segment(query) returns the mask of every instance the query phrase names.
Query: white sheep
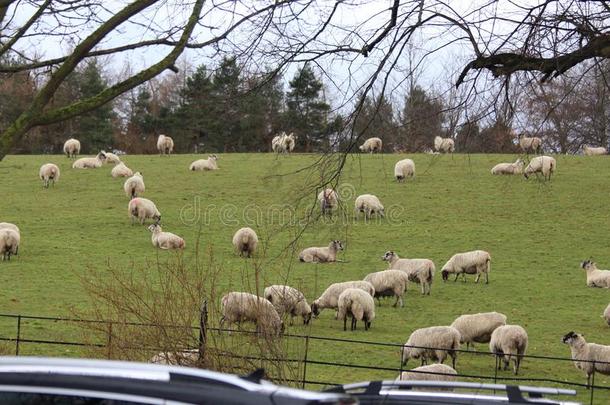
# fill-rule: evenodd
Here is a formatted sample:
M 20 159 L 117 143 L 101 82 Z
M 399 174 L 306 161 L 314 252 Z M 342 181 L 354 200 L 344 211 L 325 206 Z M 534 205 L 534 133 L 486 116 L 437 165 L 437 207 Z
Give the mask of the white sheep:
M 523 172 L 524 164 L 523 159 L 519 158 L 513 163 L 500 163 L 494 166 L 491 170 L 491 174 L 496 175 L 507 175 L 522 174 Z
M 225 322 L 230 326 L 234 323 L 240 325 L 242 321 L 249 321 L 255 323 L 258 331 L 266 335 L 280 335 L 283 331 L 284 326 L 274 306 L 267 299 L 245 292 L 232 292 L 225 295 L 221 298 L 222 310 L 221 308 L 222 317 L 220 321 L 220 327 L 223 328 Z
M 155 354 L 151 359 L 150 357 L 149 363 L 155 364 L 168 365 L 174 365 L 194 367 L 201 361 L 200 349 L 185 349 L 177 352 L 173 351 L 166 352 L 162 352 Z
M 0 230 L 6 229 L 11 230 L 13 230 L 17 235 L 17 246 L 14 252 L 14 255 L 18 255 L 20 240 L 20 230 L 15 224 L 6 222 L 0 222 Z
M 284 139 L 286 135 L 283 131 L 280 135 L 276 135 L 272 140 L 272 151 L 278 153 L 283 153 L 284 151 Z
M 610 270 L 598 270 L 596 263 L 591 260 L 587 260 L 581 263 L 581 268 L 585 270 L 586 274 L 586 285 L 589 287 L 593 287 L 610 288 Z
M 132 221 L 132 225 L 135 223 L 136 219 L 143 225 L 146 219 L 153 219 L 158 224 L 161 219 L 161 215 L 155 204 L 150 200 L 145 198 L 139 197 L 131 199 L 128 205 L 128 213 Z
M 17 255 L 19 247 L 20 241 L 20 234 L 13 229 L 7 228 L 0 228 L 0 253 L 4 260 L 10 260 L 10 255 Z
M 502 325 L 495 329 L 492 333 L 489 345 L 490 351 L 496 355 L 504 364 L 504 370 L 507 370 L 512 357 L 514 362 L 513 369 L 516 376 L 518 373 L 522 358 L 526 351 L 528 344 L 528 336 L 524 328 L 518 325 Z M 501 365 L 498 361 L 498 369 L 501 369 Z
M 552 175 L 556 169 L 556 161 L 553 157 L 545 156 L 539 156 L 532 159 L 529 163 L 525 169 L 524 175 L 527 180 L 531 174 L 540 172 L 543 174 L 544 178 L 550 180 Z
M 455 149 L 455 144 L 453 139 L 449 138 L 443 138 L 437 135 L 434 139 L 434 147 L 437 152 L 449 153 L 453 153 Z
M 378 153 L 382 152 L 382 149 L 383 143 L 381 139 L 377 137 L 373 137 L 365 140 L 365 142 L 360 146 L 359 147 L 360 151 L 367 153 Z
M 519 134 L 518 139 L 520 148 L 526 153 L 530 151 L 537 153 L 541 152 L 542 142 L 541 138 L 537 137 L 524 137 L 523 134 Z
M 302 316 L 304 324 L 308 325 L 312 315 L 312 310 L 305 297 L 304 294 L 295 288 L 285 285 L 272 285 L 264 289 L 264 297 L 273 304 L 279 315 L 290 314 L 290 324 L 293 325 L 293 318 L 296 316 Z
M 375 304 L 373 299 L 369 293 L 357 288 L 347 288 L 339 295 L 338 302 L 337 319 L 344 321 L 344 331 L 346 331 L 347 318 L 351 317 L 351 330 L 354 331 L 358 320 L 364 322 L 365 330 L 370 328 L 372 320 L 375 320 Z
M 117 164 L 121 162 L 121 159 L 116 154 L 108 152 L 105 152 L 106 158 L 104 163 L 108 163 Z
M 169 157 L 173 151 L 174 146 L 174 142 L 172 138 L 168 136 L 162 134 L 158 136 L 157 143 L 157 148 L 159 152 L 160 155 L 165 155 L 166 153 Z
M 142 194 L 145 190 L 145 186 L 141 172 L 137 172 L 132 176 L 125 180 L 124 187 L 124 192 L 128 198 L 134 198 Z
M 236 251 L 240 256 L 251 257 L 256 250 L 258 243 L 258 238 L 256 232 L 251 228 L 247 227 L 243 227 L 238 230 L 233 236 L 232 243 Z
M 303 250 L 299 253 L 299 259 L 301 262 L 316 263 L 335 262 L 337 259 L 337 252 L 344 249 L 342 242 L 338 240 L 332 240 L 327 247 L 310 247 Z
M 321 210 L 322 214 L 329 214 L 333 212 L 331 211 L 338 207 L 339 200 L 337 192 L 333 189 L 329 188 L 325 188 L 327 189 L 320 191 L 317 197 Z
M 394 171 L 394 176 L 398 182 L 402 182 L 408 177 L 414 177 L 415 173 L 415 165 L 412 159 L 404 159 L 399 161 L 395 164 Z
M 43 187 L 48 188 L 51 181 L 53 185 L 59 180 L 60 176 L 60 170 L 58 166 L 52 163 L 48 163 L 43 165 L 42 165 L 39 171 L 39 177 L 43 182 Z
M 64 143 L 63 150 L 67 157 L 72 158 L 74 158 L 80 153 L 81 145 L 79 141 L 73 138 L 72 138 L 70 139 L 69 139 Z
M 133 171 L 122 162 L 121 162 L 114 166 L 114 167 L 111 172 L 111 174 L 113 178 L 122 177 L 129 177 L 133 176 Z
M 491 257 L 488 252 L 480 250 L 454 254 L 443 267 L 441 271 L 442 278 L 445 282 L 448 278 L 449 274 L 456 274 L 454 281 L 456 281 L 459 275 L 462 274 L 463 281 L 466 281 L 465 274 L 477 274 L 475 281 L 478 284 L 481 274 L 485 274 L 485 283 L 488 284 L 488 276 L 491 269 Z
M 460 333 L 461 338 L 460 343 L 462 344 L 467 343 L 467 350 L 471 344 L 474 350 L 474 343 L 488 343 L 491 339 L 491 335 L 495 329 L 506 324 L 507 316 L 497 312 L 488 312 L 486 313 L 469 314 L 458 316 L 450 326 L 456 328 Z
M 452 358 L 452 366 L 455 370 L 456 365 L 457 355 L 460 345 L 460 336 L 459 331 L 452 327 L 448 326 L 434 326 L 415 330 L 402 348 L 402 365 L 405 366 L 409 359 L 421 359 L 421 366 L 427 364 L 428 360 L 432 360 L 437 361 L 442 364 L 448 355 Z
M 319 298 L 313 301 L 311 307 L 314 317 L 317 317 L 324 308 L 337 308 L 338 304 L 338 298 L 343 291 L 348 288 L 358 288 L 363 290 L 373 297 L 375 293 L 375 290 L 371 283 L 364 281 L 350 281 L 346 282 L 336 283 L 330 285 L 322 294 Z
M 396 381 L 439 381 L 452 382 L 456 381 L 457 371 L 450 366 L 437 363 L 418 367 L 408 371 L 404 371 L 397 377 Z M 451 390 L 450 388 L 448 389 L 441 389 L 444 390 Z
M 410 282 L 420 283 L 422 295 L 430 295 L 431 286 L 433 279 L 435 270 L 435 266 L 431 259 L 401 259 L 394 251 L 387 251 L 381 259 L 388 262 L 388 269 L 393 269 L 400 270 L 406 273 Z
M 184 239 L 172 233 L 168 232 L 163 232 L 162 227 L 158 224 L 151 224 L 148 228 L 152 233 L 152 244 L 156 247 L 164 250 L 177 249 L 185 249 L 185 243 Z
M 191 171 L 205 171 L 218 170 L 218 165 L 217 163 L 218 157 L 214 154 L 209 155 L 207 159 L 200 159 L 192 162 L 188 169 Z
M 408 275 L 404 272 L 400 270 L 385 270 L 368 274 L 363 280 L 371 283 L 375 290 L 374 296 L 379 302 L 380 297 L 396 296 L 396 300 L 393 306 L 396 307 L 399 303 L 402 308 L 404 306 L 403 297 L 407 289 L 408 281 Z
M 377 214 L 384 218 L 384 214 L 385 216 L 384 208 L 379 199 L 379 198 L 374 195 L 370 194 L 364 194 L 357 197 L 355 201 L 355 209 L 356 213 L 363 212 L 366 218 L 370 218 L 372 214 Z
M 602 316 L 602 318 L 604 318 L 607 324 L 610 326 L 610 305 L 609 303 L 607 307 L 606 307 Z
M 296 142 L 297 137 L 292 133 L 290 134 L 284 138 L 284 148 L 285 152 L 289 153 L 293 152 L 294 148 L 295 148 Z
M 606 148 L 602 147 L 592 147 L 585 145 L 584 148 L 584 153 L 586 156 L 605 155 L 608 153 Z
M 587 388 L 591 387 L 591 377 L 595 371 L 605 375 L 610 375 L 610 346 L 593 343 L 587 343 L 583 335 L 571 331 L 562 338 L 562 343 L 570 345 L 571 356 L 577 369 L 583 370 L 587 376 Z
M 77 160 L 73 163 L 72 168 L 78 169 L 101 168 L 106 158 L 105 152 L 101 151 L 96 157 L 90 158 L 81 158 Z

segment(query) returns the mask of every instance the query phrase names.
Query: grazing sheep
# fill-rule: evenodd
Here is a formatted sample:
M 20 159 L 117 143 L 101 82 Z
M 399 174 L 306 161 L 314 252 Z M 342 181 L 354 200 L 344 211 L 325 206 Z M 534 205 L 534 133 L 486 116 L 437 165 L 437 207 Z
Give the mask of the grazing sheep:
M 442 364 L 448 355 L 452 357 L 452 367 L 456 369 L 457 351 L 460 346 L 460 336 L 459 331 L 452 327 L 448 326 L 434 326 L 415 330 L 402 348 L 402 365 L 405 366 L 409 359 L 421 359 L 421 366 L 427 364 L 428 360 L 432 360 L 437 361 Z
M 496 175 L 507 175 L 522 174 L 523 172 L 524 164 L 523 159 L 519 158 L 513 163 L 500 163 L 494 166 L 491 170 L 491 174 Z
M 309 324 L 312 314 L 311 308 L 302 292 L 292 287 L 284 285 L 272 285 L 264 289 L 264 297 L 273 304 L 279 315 L 290 314 L 290 325 L 294 324 L 292 319 L 296 316 L 301 316 L 305 325 Z
M 418 367 L 408 371 L 404 371 L 397 377 L 396 381 L 441 381 L 452 382 L 456 381 L 457 371 L 450 366 L 437 363 Z M 452 391 L 451 387 L 444 389 L 437 389 L 440 391 Z
M 507 316 L 497 312 L 488 312 L 486 313 L 469 314 L 459 316 L 450 326 L 456 328 L 460 333 L 461 338 L 460 343 L 462 344 L 467 343 L 467 350 L 471 344 L 474 350 L 474 342 L 479 343 L 487 343 L 491 340 L 491 336 L 494 330 L 500 326 L 506 325 Z
M 554 158 L 547 156 L 539 156 L 532 159 L 529 163 L 525 169 L 524 174 L 526 179 L 533 173 L 541 172 L 546 180 L 550 180 L 551 176 L 554 172 L 556 168 L 556 161 Z
M 141 172 L 136 172 L 133 176 L 127 179 L 124 184 L 124 189 L 125 193 L 128 198 L 134 198 L 142 194 L 145 190 L 145 186 Z
M 403 296 L 407 289 L 408 281 L 408 275 L 404 272 L 400 270 L 385 270 L 368 274 L 363 280 L 371 283 L 375 290 L 374 296 L 379 302 L 380 297 L 396 296 L 396 301 L 393 305 L 395 308 L 399 303 L 402 308 L 404 305 L 403 300 Z
M 415 165 L 412 159 L 404 159 L 399 161 L 395 164 L 394 173 L 395 177 L 398 182 L 402 182 L 408 177 L 414 177 L 415 173 Z
M 585 270 L 586 274 L 586 285 L 589 287 L 593 287 L 610 288 L 610 270 L 599 270 L 596 265 L 596 263 L 591 260 L 587 260 L 581 263 L 581 268 Z
M 322 191 L 318 194 L 317 198 L 319 202 L 322 214 L 331 214 L 333 210 L 338 207 L 338 195 L 336 191 L 330 188 L 326 188 L 326 189 Z
M 442 278 L 445 282 L 448 278 L 449 274 L 456 274 L 454 281 L 456 281 L 459 275 L 462 274 L 463 281 L 466 281 L 465 274 L 477 274 L 475 281 L 477 284 L 482 273 L 484 273 L 486 279 L 485 283 L 488 284 L 488 276 L 491 269 L 491 257 L 488 252 L 480 250 L 454 254 L 443 267 L 441 271 Z
M 502 361 L 504 365 L 503 369 L 507 371 L 511 356 L 514 362 L 513 370 L 515 375 L 517 375 L 520 367 L 521 360 L 526 351 L 528 344 L 528 336 L 524 328 L 518 325 L 503 325 L 496 328 L 492 333 L 489 345 L 490 351 L 496 355 Z M 501 369 L 501 365 L 499 362 L 498 369 Z
M 132 226 L 134 223 L 137 218 L 143 226 L 146 219 L 153 219 L 158 224 L 161 219 L 161 215 L 156 206 L 151 200 L 140 197 L 131 199 L 128 205 L 128 213 L 132 221 Z
M 258 238 L 256 232 L 252 229 L 248 227 L 243 227 L 238 230 L 234 235 L 232 241 L 233 245 L 240 256 L 245 256 L 249 258 L 255 251 L 257 247 L 258 242 Z
M 72 168 L 78 169 L 101 168 L 106 158 L 105 152 L 101 151 L 96 157 L 92 158 L 81 158 L 77 160 L 73 163 Z
M 200 159 L 192 162 L 189 168 L 190 171 L 206 171 L 217 170 L 218 168 L 217 161 L 218 157 L 214 154 L 208 156 L 208 159 Z
M 317 263 L 334 262 L 336 261 L 337 252 L 343 250 L 344 248 L 340 240 L 332 240 L 327 247 L 313 247 L 307 248 L 303 250 L 299 253 L 299 260 L 302 262 L 306 262 L 310 263 L 315 262 Z
M 330 285 L 322 294 L 319 298 L 313 301 L 311 307 L 314 317 L 317 317 L 324 308 L 337 308 L 338 304 L 338 298 L 343 291 L 348 288 L 356 288 L 361 289 L 368 293 L 369 295 L 374 296 L 375 292 L 373 285 L 365 281 L 350 281 L 346 282 L 336 283 Z
M 0 228 L 0 254 L 2 255 L 3 261 L 6 260 L 10 261 L 10 255 L 17 255 L 19 247 L 20 241 L 20 233 L 13 229 L 7 228 Z
M 606 375 L 610 375 L 610 346 L 593 343 L 587 343 L 583 335 L 571 331 L 562 338 L 562 343 L 570 345 L 571 356 L 577 369 L 583 370 L 587 376 L 587 388 L 591 387 L 591 377 L 594 371 Z
M 443 138 L 437 135 L 434 139 L 434 147 L 436 151 L 446 153 L 453 153 L 455 149 L 455 144 L 453 139 L 449 138 Z
M 275 136 L 272 140 L 272 151 L 277 153 L 281 153 L 284 152 L 284 144 L 283 140 L 286 135 L 283 131 L 280 135 Z
M 366 218 L 370 218 L 372 214 L 377 214 L 384 218 L 384 207 L 376 196 L 369 194 L 364 194 L 357 197 L 355 201 L 355 207 L 356 213 L 363 212 Z
M 602 147 L 590 147 L 586 145 L 584 147 L 584 153 L 586 156 L 605 155 L 608 153 L 606 148 Z
M 365 330 L 369 329 L 371 325 L 371 321 L 375 319 L 375 304 L 373 299 L 369 293 L 357 288 L 348 288 L 339 295 L 338 304 L 337 319 L 344 321 L 344 331 L 346 331 L 346 325 L 348 316 L 351 317 L 351 331 L 355 331 L 356 327 L 357 321 L 364 321 Z
M 176 352 L 172 351 L 168 352 L 161 352 L 154 355 L 148 362 L 154 364 L 169 365 L 173 365 L 195 367 L 200 361 L 200 349 L 186 349 Z
M 0 222 L 0 229 L 10 229 L 20 234 L 20 229 L 15 225 L 11 223 L 4 222 Z
M 256 323 L 257 331 L 267 335 L 279 335 L 283 333 L 284 325 L 272 303 L 265 299 L 249 293 L 243 292 L 232 292 L 225 295 L 221 298 L 222 310 L 221 308 L 222 317 L 220 321 L 220 327 L 223 328 L 225 321 L 230 326 L 234 323 L 240 325 L 242 321 L 250 321 Z
M 174 146 L 174 142 L 172 138 L 168 136 L 162 134 L 158 136 L 157 144 L 157 148 L 161 156 L 167 154 L 169 157 L 173 151 Z
M 72 158 L 74 158 L 80 153 L 81 145 L 79 141 L 73 138 L 72 138 L 70 139 L 69 139 L 64 143 L 63 150 L 67 157 Z
M 394 251 L 387 251 L 381 259 L 389 263 L 388 269 L 400 270 L 406 273 L 410 282 L 420 283 L 422 295 L 430 295 L 431 285 L 433 280 L 435 269 L 434 263 L 428 259 L 401 259 Z
M 603 318 L 604 318 L 606 322 L 610 327 L 610 303 L 605 309 L 603 314 L 602 317 Z
M 177 249 L 185 249 L 185 243 L 184 239 L 172 233 L 168 232 L 163 232 L 161 226 L 157 224 L 151 224 L 148 228 L 152 233 L 152 244 L 156 247 L 164 250 Z
M 39 176 L 43 183 L 43 187 L 48 188 L 51 181 L 53 185 L 59 180 L 60 174 L 60 170 L 57 165 L 50 163 L 42 165 L 39 171 Z
M 526 153 L 530 151 L 537 153 L 541 152 L 542 142 L 541 138 L 537 137 L 524 137 L 523 134 L 519 134 L 518 139 L 520 148 Z
M 111 172 L 111 174 L 113 178 L 122 177 L 129 177 L 133 176 L 133 171 L 122 162 L 121 162 L 114 166 L 114 167 Z
M 383 143 L 381 139 L 377 137 L 371 137 L 373 138 L 369 138 L 362 144 L 364 145 L 359 146 L 360 151 L 367 153 L 378 153 L 382 152 L 382 149 Z
M 121 159 L 116 154 L 108 152 L 105 152 L 106 158 L 105 163 L 110 163 L 117 164 L 121 162 Z

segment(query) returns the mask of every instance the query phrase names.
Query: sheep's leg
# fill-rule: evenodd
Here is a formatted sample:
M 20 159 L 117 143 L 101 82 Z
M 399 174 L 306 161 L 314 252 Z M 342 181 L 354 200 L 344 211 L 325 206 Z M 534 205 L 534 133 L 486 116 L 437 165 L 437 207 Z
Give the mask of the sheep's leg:
M 485 274 L 485 283 L 488 284 L 489 282 L 489 274 L 487 271 Z
M 346 328 L 347 319 L 347 316 L 345 316 L 343 320 L 344 320 L 344 331 L 348 330 Z
M 455 352 L 454 352 L 450 353 L 450 354 L 452 358 L 452 366 L 455 370 L 456 369 L 457 353 Z
M 421 294 L 424 295 L 426 294 L 426 290 L 424 282 L 421 282 L 420 284 L 421 290 Z
M 357 320 L 355 317 L 352 317 L 352 322 L 351 329 L 352 331 L 356 330 Z
M 454 281 L 455 282 L 456 282 L 459 276 L 459 272 L 458 274 L 456 274 Z
M 478 283 L 480 278 L 481 273 L 478 273 L 475 279 L 475 283 Z

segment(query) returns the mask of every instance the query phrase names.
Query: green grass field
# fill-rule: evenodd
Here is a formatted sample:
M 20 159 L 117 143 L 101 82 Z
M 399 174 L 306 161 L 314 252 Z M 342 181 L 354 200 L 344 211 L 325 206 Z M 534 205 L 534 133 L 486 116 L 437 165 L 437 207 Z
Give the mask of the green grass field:
M 403 308 L 392 308 L 389 301 L 382 302 L 370 331 L 345 332 L 328 309 L 308 327 L 297 325 L 289 332 L 402 344 L 415 328 L 449 324 L 460 314 L 491 311 L 506 313 L 510 323 L 521 324 L 529 333 L 528 354 L 569 357 L 570 349 L 559 341 L 571 329 L 585 334 L 587 341 L 610 345 L 610 329 L 600 317 L 610 298 L 608 290 L 587 288 L 580 262 L 592 256 L 602 268 L 610 268 L 608 194 L 610 190 L 610 158 L 556 156 L 558 169 L 551 182 L 515 177 L 491 176 L 489 170 L 495 163 L 515 161 L 512 155 L 457 155 L 449 156 L 409 155 L 416 163 L 416 179 L 400 185 L 393 180 L 393 167 L 400 155 L 349 155 L 338 185 L 346 206 L 341 220 L 319 220 L 306 227 L 295 248 L 327 245 L 331 238 L 346 241 L 346 250 L 339 256 L 346 262 L 320 265 L 298 263 L 297 255 L 285 247 L 302 228 L 295 222 L 314 203 L 315 195 L 311 188 L 320 178 L 320 169 L 298 171 L 318 160 L 317 155 L 228 154 L 219 156 L 220 171 L 201 173 L 186 170 L 194 155 L 156 156 L 127 156 L 123 159 L 131 169 L 143 171 L 146 187 L 145 197 L 154 200 L 161 212 L 163 229 L 183 236 L 188 244 L 184 256 L 188 262 L 200 228 L 202 252 L 212 252 L 222 268 L 222 290 L 251 290 L 254 263 L 261 263 L 264 284 L 285 283 L 301 288 L 311 302 L 331 283 L 363 278 L 367 273 L 387 268 L 381 257 L 390 248 L 403 257 L 421 257 L 433 259 L 438 269 L 430 297 L 420 297 L 419 286 L 411 286 Z M 0 163 L 0 221 L 14 222 L 21 228 L 22 240 L 19 256 L 9 262 L 0 262 L 0 313 L 58 316 L 70 315 L 72 309 L 87 309 L 88 301 L 78 277 L 90 269 L 103 271 L 109 265 L 126 267 L 158 258 L 147 229 L 129 223 L 122 179 L 112 179 L 109 166 L 96 170 L 74 170 L 64 156 L 9 156 Z M 314 342 L 310 348 L 309 359 L 399 367 L 399 352 L 393 348 Z M 449 281 L 443 284 L 439 270 L 452 254 L 480 248 L 491 252 L 492 266 L 489 285 Z M 569 362 L 523 361 L 521 376 L 585 382 L 585 376 Z M 395 373 L 317 366 L 308 369 L 308 380 L 345 382 L 395 377 Z M 251 261 L 238 258 L 231 249 L 232 233 L 245 224 L 256 228 L 266 253 Z M 368 222 L 353 218 L 353 201 L 358 194 L 375 193 L 385 205 L 387 218 Z M 459 373 L 494 375 L 492 356 L 462 355 L 458 361 Z M 60 182 L 53 188 L 43 189 L 37 175 L 41 163 L 56 162 L 62 170 Z M 610 393 L 595 391 L 596 403 L 609 403 Z M 610 378 L 598 375 L 595 384 L 608 385 Z M 38 325 L 41 333 L 49 326 Z M 499 376 L 513 376 L 503 370 Z

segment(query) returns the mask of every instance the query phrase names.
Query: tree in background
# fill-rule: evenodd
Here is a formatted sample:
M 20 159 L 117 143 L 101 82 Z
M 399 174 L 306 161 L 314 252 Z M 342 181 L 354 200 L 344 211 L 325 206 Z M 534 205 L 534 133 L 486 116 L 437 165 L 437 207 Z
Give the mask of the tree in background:
M 414 85 L 405 99 L 404 107 L 400 119 L 401 128 L 400 135 L 400 140 L 401 144 L 405 145 L 407 150 L 411 152 L 423 152 L 424 150 L 433 148 L 434 140 L 435 136 L 446 136 L 443 130 L 443 105 L 440 100 L 432 97 L 422 88 L 418 85 Z
M 405 148 L 398 134 L 398 125 L 395 118 L 394 107 L 391 101 L 382 94 L 374 99 L 361 93 L 360 98 L 362 106 L 355 119 L 354 128 L 356 135 L 362 135 L 362 140 L 372 137 L 378 137 L 382 139 L 385 151 L 392 151 L 395 149 L 401 150 Z

